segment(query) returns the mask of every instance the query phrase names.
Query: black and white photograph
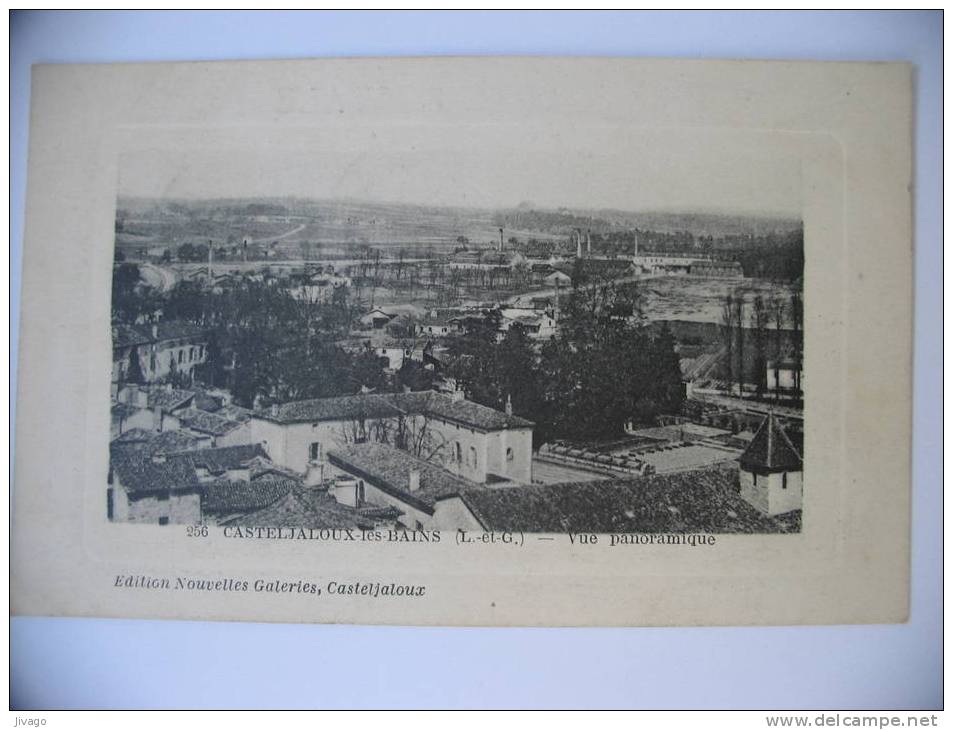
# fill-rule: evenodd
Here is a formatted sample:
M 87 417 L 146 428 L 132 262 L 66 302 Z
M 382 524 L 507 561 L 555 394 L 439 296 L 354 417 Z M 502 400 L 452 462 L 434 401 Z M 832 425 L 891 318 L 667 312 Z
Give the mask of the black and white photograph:
M 108 477 L 102 493 L 103 518 L 115 522 L 231 528 L 233 534 L 272 528 L 406 531 L 426 540 L 430 530 L 548 533 L 650 534 L 677 543 L 690 533 L 796 533 L 801 531 L 804 448 L 803 304 L 804 242 L 798 159 L 776 152 L 770 139 L 732 139 L 720 155 L 712 139 L 660 143 L 659 131 L 605 134 L 568 148 L 528 141 L 534 130 L 459 131 L 428 147 L 423 126 L 407 133 L 392 130 L 381 155 L 356 145 L 320 149 L 143 149 L 120 157 L 111 299 L 112 356 Z

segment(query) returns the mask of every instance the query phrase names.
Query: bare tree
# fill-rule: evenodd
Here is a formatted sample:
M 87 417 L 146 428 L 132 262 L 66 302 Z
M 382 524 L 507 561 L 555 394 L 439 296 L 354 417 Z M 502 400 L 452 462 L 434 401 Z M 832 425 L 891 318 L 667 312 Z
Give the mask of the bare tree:
M 756 392 L 759 399 L 763 396 L 765 386 L 766 376 L 767 328 L 769 317 L 762 295 L 757 295 L 753 302 L 753 333 L 755 352 L 755 366 L 757 370 Z
M 731 392 L 733 380 L 733 352 L 735 309 L 733 301 L 733 297 L 730 292 L 726 297 L 722 310 L 722 329 L 726 351 L 726 361 L 727 365 L 726 380 L 728 384 L 728 391 Z
M 800 376 L 802 365 L 802 329 L 803 309 L 801 297 L 799 292 L 794 292 L 791 296 L 791 315 L 793 327 L 793 331 L 792 336 L 793 340 L 794 364 L 794 385 L 796 393 L 800 393 L 801 389 Z
M 744 296 L 738 293 L 735 300 L 736 310 L 737 343 L 738 361 L 738 369 L 737 374 L 739 396 L 744 396 L 745 365 L 744 354 Z
M 780 367 L 784 352 L 783 337 L 784 311 L 784 302 L 780 299 L 775 302 L 775 348 L 774 371 L 775 399 L 777 401 L 780 397 Z

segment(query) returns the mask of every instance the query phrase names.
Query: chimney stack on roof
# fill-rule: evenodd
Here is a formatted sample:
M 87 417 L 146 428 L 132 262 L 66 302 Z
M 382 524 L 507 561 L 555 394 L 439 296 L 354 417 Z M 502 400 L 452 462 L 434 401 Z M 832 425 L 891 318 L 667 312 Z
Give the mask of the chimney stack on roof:
M 420 489 L 420 471 L 416 469 L 412 469 L 409 473 L 409 491 L 414 492 Z
M 510 394 L 507 395 L 505 406 L 505 411 L 506 415 L 511 416 L 513 415 L 513 409 L 512 402 Z

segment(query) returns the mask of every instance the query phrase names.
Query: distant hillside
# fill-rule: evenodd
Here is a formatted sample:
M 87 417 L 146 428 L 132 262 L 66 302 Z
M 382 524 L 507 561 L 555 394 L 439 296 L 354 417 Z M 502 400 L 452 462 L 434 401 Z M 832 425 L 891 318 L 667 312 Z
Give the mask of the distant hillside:
M 688 233 L 697 237 L 709 237 L 760 236 L 788 233 L 801 228 L 801 220 L 793 218 L 747 215 L 735 213 L 681 212 L 650 211 L 646 212 L 633 212 L 605 209 L 593 211 L 530 209 L 522 205 L 517 208 L 497 213 L 494 219 L 497 225 L 549 232 L 562 232 L 577 228 L 590 228 L 597 233 L 638 230 L 666 233 Z

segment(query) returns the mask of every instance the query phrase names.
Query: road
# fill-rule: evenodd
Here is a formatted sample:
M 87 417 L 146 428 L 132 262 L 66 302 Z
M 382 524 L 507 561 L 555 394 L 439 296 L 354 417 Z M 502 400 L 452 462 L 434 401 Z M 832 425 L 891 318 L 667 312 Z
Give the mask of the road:
M 305 229 L 307 225 L 307 223 L 299 225 L 295 228 L 277 236 L 269 236 L 256 239 L 250 238 L 247 239 L 249 244 L 254 243 L 268 243 L 284 239 L 294 235 Z

